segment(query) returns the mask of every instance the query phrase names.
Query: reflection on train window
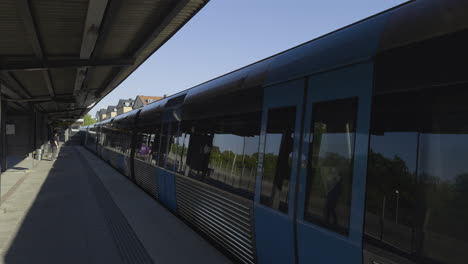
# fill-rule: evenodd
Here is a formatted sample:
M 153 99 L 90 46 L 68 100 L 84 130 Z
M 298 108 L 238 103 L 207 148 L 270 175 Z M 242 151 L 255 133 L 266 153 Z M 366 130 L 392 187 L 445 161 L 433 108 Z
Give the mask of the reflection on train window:
M 165 122 L 162 126 L 161 132 L 160 143 L 160 151 L 158 154 L 157 161 L 157 165 L 161 167 L 165 167 L 166 165 L 166 159 L 168 147 L 169 142 L 172 137 L 170 134 L 170 124 Z
M 148 163 L 151 163 L 151 148 L 153 144 L 155 136 L 156 135 L 152 134 L 138 133 L 137 136 L 135 154 L 135 158 L 144 161 Z
M 180 136 L 179 126 L 179 122 L 172 122 L 174 123 L 170 123 L 170 129 L 168 132 L 168 150 L 166 164 L 166 168 L 172 171 L 175 171 L 177 166 L 178 160 L 177 162 L 178 139 Z
M 136 136 L 135 153 L 135 158 L 137 159 L 153 165 L 157 165 L 157 158 L 159 151 L 159 127 L 152 127 L 150 128 L 144 128 L 139 131 Z
M 177 172 L 184 175 L 187 170 L 186 164 L 188 148 L 190 139 L 190 134 L 183 132 L 185 131 L 183 126 L 187 124 L 185 122 L 184 124 L 177 122 L 171 123 L 171 136 L 169 140 L 169 150 L 167 162 L 167 168 Z
M 108 127 L 103 127 L 101 131 L 102 135 L 103 146 L 109 149 L 114 151 L 128 156 L 130 155 L 131 133 L 128 131 L 123 131 L 110 126 Z
M 240 195 L 253 200 L 253 193 L 255 185 L 256 170 L 261 117 L 260 112 L 255 113 L 243 114 L 232 116 L 227 116 L 197 120 L 185 121 L 181 123 L 179 133 L 176 138 L 176 146 L 173 151 L 177 153 L 176 164 L 176 171 L 182 174 L 205 182 L 209 184 Z
M 306 188 L 306 195 L 304 217 L 307 220 L 340 233 L 347 234 L 349 224 L 352 180 L 353 170 L 354 145 L 357 103 L 357 98 L 333 101 L 316 103 L 311 107 L 313 112 L 309 154 L 309 158 Z
M 428 89 L 416 92 L 377 96 L 374 99 L 373 119 L 371 133 L 366 193 L 365 249 L 374 254 L 385 254 L 388 259 L 396 258 L 395 254 L 406 257 L 419 263 L 451 263 L 458 264 L 465 263 L 468 258 L 468 121 L 468 90 L 464 87 L 445 87 L 441 89 Z
M 184 123 L 180 123 L 179 131 L 174 140 L 175 143 L 171 146 L 170 151 L 171 155 L 177 156 L 174 158 L 175 162 L 175 171 L 185 176 L 188 171 L 186 164 L 189 145 L 190 139 L 190 133 L 183 132 L 190 128 L 188 127 L 186 122 Z
M 96 139 L 97 137 L 96 132 L 96 128 L 94 127 L 90 127 L 88 130 L 88 132 L 86 138 L 86 144 L 88 147 L 89 148 L 95 150 L 96 144 Z
M 274 209 L 287 213 L 288 207 L 292 160 L 296 115 L 296 107 L 288 107 L 268 110 L 268 120 L 266 134 L 263 167 L 263 174 L 261 184 L 261 193 L 260 202 Z

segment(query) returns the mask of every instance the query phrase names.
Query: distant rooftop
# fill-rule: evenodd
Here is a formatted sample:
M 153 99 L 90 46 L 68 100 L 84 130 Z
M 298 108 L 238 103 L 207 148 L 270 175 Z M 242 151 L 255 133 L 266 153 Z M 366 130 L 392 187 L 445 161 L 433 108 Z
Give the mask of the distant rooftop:
M 152 102 L 157 101 L 164 98 L 165 97 L 157 96 L 137 96 L 137 99 L 140 99 L 143 104 L 144 105 L 145 105 Z

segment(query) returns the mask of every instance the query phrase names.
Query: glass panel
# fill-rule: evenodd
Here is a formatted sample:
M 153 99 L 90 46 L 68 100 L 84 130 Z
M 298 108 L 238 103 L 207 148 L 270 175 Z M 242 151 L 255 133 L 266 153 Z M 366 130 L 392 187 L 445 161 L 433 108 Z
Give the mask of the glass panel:
M 418 178 L 423 183 L 421 187 L 421 206 L 425 208 L 421 214 L 421 229 L 423 230 L 421 252 L 423 257 L 443 263 L 466 263 L 468 256 L 468 150 L 468 91 L 465 86 L 455 90 L 446 89 L 432 95 L 430 109 L 431 115 L 424 127 L 424 131 L 420 134 L 419 149 Z
M 260 129 L 259 128 L 260 122 L 255 126 L 258 128 L 255 135 L 244 137 L 245 140 L 244 143 L 243 168 L 242 177 L 239 188 L 244 189 L 251 193 L 253 193 L 255 189 L 255 180 L 257 168 L 258 159 L 259 137 L 259 133 Z M 250 127 L 253 128 L 253 126 Z
M 244 144 L 244 139 L 243 137 L 230 134 L 215 134 L 213 140 L 213 146 L 209 160 L 210 178 L 217 181 L 225 183 L 234 187 L 239 182 L 242 174 L 242 160 Z
M 412 211 L 415 204 L 414 195 L 417 191 L 416 178 L 416 155 L 418 135 L 413 132 L 389 132 L 382 135 L 371 135 L 371 146 L 369 155 L 368 176 L 367 182 L 368 186 L 368 191 L 367 195 L 368 199 L 366 218 L 366 233 L 376 238 L 391 244 L 397 245 L 401 249 L 407 251 L 411 251 L 411 243 L 414 233 L 415 216 Z
M 157 125 L 153 127 L 140 128 L 136 136 L 135 153 L 135 158 L 153 165 L 156 165 L 157 158 L 159 151 L 159 140 L 160 130 Z
M 88 129 L 88 131 L 86 139 L 86 143 L 88 147 L 88 148 L 95 149 L 96 141 L 96 129 L 93 127 L 92 127 Z
M 187 156 L 190 139 L 190 134 L 186 133 L 180 133 L 178 137 L 176 139 L 177 145 L 176 143 L 176 148 L 177 158 L 175 171 L 181 174 L 186 175 L 187 169 L 186 162 L 187 164 Z M 181 131 L 183 131 L 182 129 L 181 127 Z
M 126 155 L 130 155 L 130 150 L 131 134 L 129 131 L 117 129 L 116 127 L 108 126 L 102 128 L 102 132 L 103 146 L 112 150 Z
M 158 156 L 157 165 L 161 167 L 165 167 L 167 165 L 165 164 L 168 148 L 168 142 L 170 137 L 169 133 L 170 133 L 169 129 L 169 125 L 170 124 L 166 123 L 162 125 L 161 135 L 160 140 L 160 144 Z
M 305 204 L 305 219 L 341 233 L 347 233 L 349 225 L 354 149 L 355 129 L 357 105 L 357 98 L 325 102 L 315 103 L 312 108 L 313 114 L 312 130 L 310 142 L 306 197 Z
M 286 213 L 288 212 L 289 190 L 289 186 L 291 174 L 292 159 L 292 155 L 294 139 L 296 112 L 296 107 L 288 107 L 269 110 L 265 144 L 263 168 L 263 173 L 261 185 L 261 193 L 260 202 L 272 208 Z
M 375 247 L 379 247 L 414 260 L 418 263 L 465 263 L 468 258 L 468 232 L 466 226 L 468 222 L 468 119 L 468 92 L 466 88 L 446 88 L 440 89 L 426 89 L 421 91 L 379 96 L 374 99 L 373 120 L 372 124 L 366 193 L 365 247 L 371 250 Z
M 253 200 L 253 192 L 255 184 L 256 169 L 258 152 L 258 144 L 260 128 L 260 113 L 251 113 L 233 116 L 227 116 L 198 120 L 182 122 L 179 135 L 177 138 L 177 165 L 179 173 L 200 180 L 217 187 L 243 196 Z
M 170 170 L 175 171 L 178 165 L 178 156 L 177 156 L 179 144 L 178 140 L 181 136 L 179 130 L 179 124 L 178 122 L 174 122 L 170 124 L 170 131 L 168 131 L 169 149 L 168 147 L 167 161 L 166 168 Z
M 200 131 L 195 131 L 195 125 L 193 131 L 190 136 L 189 148 L 188 150 L 186 163 L 188 167 L 188 169 L 185 175 L 204 181 L 206 181 L 208 173 L 208 163 L 211 151 L 212 145 L 212 135 L 203 131 L 200 127 Z
M 152 159 L 151 160 L 152 155 L 151 154 L 152 152 L 151 147 L 154 140 L 155 134 L 138 133 L 137 136 L 135 155 L 135 158 L 144 161 L 148 163 L 151 163 Z

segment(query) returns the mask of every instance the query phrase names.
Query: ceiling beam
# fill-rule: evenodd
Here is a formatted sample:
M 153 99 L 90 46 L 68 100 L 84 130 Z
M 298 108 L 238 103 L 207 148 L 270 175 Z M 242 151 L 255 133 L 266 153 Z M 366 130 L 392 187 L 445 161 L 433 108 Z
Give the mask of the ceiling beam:
M 86 110 L 86 108 L 77 108 L 73 109 L 69 109 L 63 110 L 58 111 L 46 112 L 48 114 L 55 115 L 68 114 L 74 112 L 78 112 L 78 111 L 80 112 Z
M 32 97 L 31 95 L 23 86 L 14 76 L 12 73 L 6 72 L 0 72 L 0 77 L 3 81 L 6 86 L 8 86 L 8 87 L 22 98 L 26 98 L 28 99 Z
M 135 51 L 134 56 L 135 58 L 139 56 L 160 34 L 164 29 L 166 29 L 169 24 L 174 21 L 174 19 L 190 2 L 190 0 L 180 0 L 175 2 L 171 10 L 158 25 L 154 29 L 147 37 L 145 42 Z M 170 37 L 163 42 L 162 42 L 160 46 L 162 46 Z M 181 27 L 185 24 L 183 24 L 179 26 Z M 174 31 L 177 33 L 178 29 Z
M 88 6 L 87 14 L 85 22 L 85 26 L 83 32 L 81 47 L 80 52 L 80 59 L 89 59 L 93 52 L 99 35 L 99 31 L 105 12 L 109 0 L 90 0 Z M 84 84 L 88 71 L 87 67 L 81 67 L 77 69 L 73 92 L 74 96 L 78 95 Z
M 3 99 L 7 101 L 22 102 L 42 103 L 47 102 L 66 103 L 74 103 L 75 101 L 73 96 L 65 96 L 47 97 L 42 96 L 40 97 L 34 97 L 26 99 L 21 98 L 19 99 L 11 98 L 5 99 Z
M 26 105 L 25 107 L 22 103 L 14 102 L 7 102 L 8 107 L 10 107 L 15 110 L 19 110 L 21 112 L 26 112 L 30 111 Z
M 12 92 L 16 94 L 18 98 L 18 99 L 22 99 L 26 98 L 26 100 L 30 99 L 33 97 L 16 78 L 12 73 L 6 72 L 1 72 L 0 70 L 0 78 L 3 82 L 2 92 L 9 93 L 7 92 Z M 43 112 L 44 109 L 39 105 L 35 105 L 37 106 L 34 106 L 37 110 Z M 18 102 L 14 102 L 19 105 L 20 105 L 26 102 Z M 28 109 L 29 108 L 28 104 L 27 106 L 22 106 L 23 108 Z M 8 91 L 5 90 L 8 89 Z
M 55 93 L 51 79 L 50 74 L 48 70 L 43 70 L 42 73 L 44 77 L 45 83 L 48 90 L 49 94 L 51 97 L 55 97 Z
M 0 80 L 0 92 L 8 96 L 9 98 L 14 99 L 21 99 L 22 97 L 19 93 L 12 89 L 8 86 L 3 83 L 4 82 Z M 6 98 L 2 97 L 2 101 L 3 100 Z
M 18 0 L 16 1 L 19 13 L 23 21 L 26 31 L 28 35 L 36 57 L 42 60 L 44 57 L 44 52 L 41 43 L 39 35 L 37 29 L 29 4 L 29 0 Z M 44 80 L 50 96 L 55 96 L 55 94 L 51 79 L 47 68 L 43 74 Z
M 28 36 L 35 54 L 38 58 L 40 58 L 44 57 L 42 46 L 40 42 L 39 36 L 37 32 L 36 26 L 33 19 L 28 0 L 18 0 L 16 1 L 18 12 L 18 13 L 22 19 Z
M 16 61 L 6 60 L 0 61 L 0 71 L 26 71 L 41 70 L 57 68 L 68 68 L 91 67 L 113 67 L 130 66 L 135 63 L 135 59 L 121 58 L 116 59 L 104 59 L 100 60 L 90 59 L 68 59 L 60 60 L 56 59 L 52 60 L 43 60 L 21 61 Z
M 94 48 L 93 53 L 91 55 L 92 57 L 96 57 L 96 53 L 95 52 L 99 52 L 103 49 L 106 36 L 108 35 L 113 26 L 112 24 L 115 20 L 116 15 L 117 16 L 119 8 L 121 7 L 121 4 L 122 0 L 113 0 L 109 2 L 105 12 L 104 19 L 102 19 L 99 29 L 99 34 L 97 35 L 97 39 Z

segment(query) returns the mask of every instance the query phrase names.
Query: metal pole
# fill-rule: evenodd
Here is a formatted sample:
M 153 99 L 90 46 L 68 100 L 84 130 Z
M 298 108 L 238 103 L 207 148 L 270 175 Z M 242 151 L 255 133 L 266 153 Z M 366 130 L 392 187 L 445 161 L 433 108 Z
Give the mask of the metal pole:
M 1 91 L 3 87 L 3 85 L 0 81 L 0 204 L 2 195 L 1 192 L 2 174 L 6 169 L 6 155 L 7 157 L 6 149 L 6 145 L 5 147 L 6 141 L 5 139 L 6 135 L 6 124 L 5 126 L 6 118 L 6 105 L 2 99 L 3 99 L 3 97 Z
M 3 145 L 4 141 L 3 142 L 4 128 L 3 124 L 4 120 L 3 116 L 4 114 L 3 107 L 2 94 L 1 92 L 3 85 L 0 81 L 0 205 L 2 201 L 1 202 L 2 192 L 1 194 L 2 173 L 4 170 L 4 162 L 3 162 L 5 154 L 4 151 Z
M 398 219 L 399 203 L 399 191 L 397 190 L 395 190 L 397 200 L 396 201 L 396 208 L 395 221 L 397 225 L 398 223 Z
M 6 103 L 5 103 L 1 100 L 2 98 L 1 91 L 0 93 L 0 167 L 1 172 L 5 172 L 7 165 L 7 161 L 6 163 L 7 156 L 6 149 L 7 151 L 6 144 Z M 1 87 L 4 84 L 0 84 Z

